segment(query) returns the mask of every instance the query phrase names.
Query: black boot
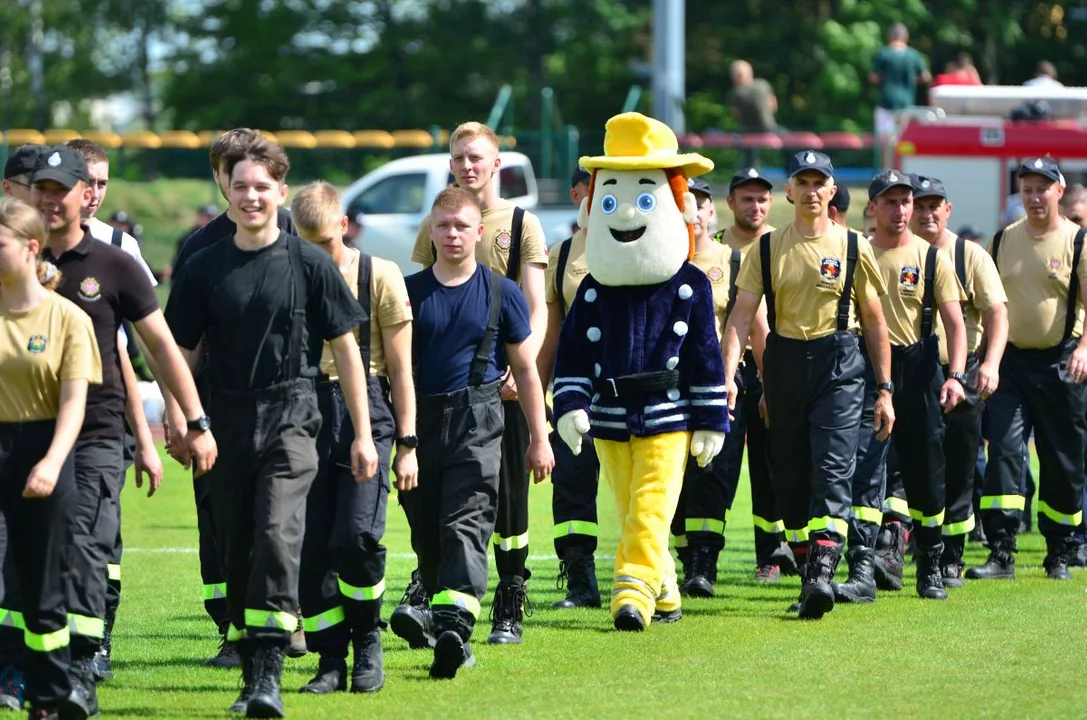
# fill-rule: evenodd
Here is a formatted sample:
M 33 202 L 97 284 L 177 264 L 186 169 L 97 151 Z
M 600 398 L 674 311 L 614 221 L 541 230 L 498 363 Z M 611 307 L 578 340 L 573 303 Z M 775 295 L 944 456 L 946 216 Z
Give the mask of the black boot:
M 237 648 L 240 659 L 240 664 L 242 671 L 242 688 L 237 699 L 229 708 L 229 712 L 239 714 L 246 714 L 248 703 L 256 689 L 256 677 L 254 659 L 254 649 L 252 641 L 246 639 L 237 642 Z
M 681 547 L 676 547 L 676 556 L 679 561 L 683 576 L 686 577 L 689 575 L 690 569 L 691 550 L 689 546 L 685 545 Z M 685 540 L 687 538 L 683 536 Z
M 565 579 L 567 594 L 565 598 L 554 603 L 553 608 L 564 609 L 583 607 L 600 608 L 601 600 L 596 576 L 594 556 L 586 553 L 580 548 L 574 547 L 569 549 L 563 554 L 556 586 L 561 590 Z
M 645 630 L 645 623 L 639 611 L 632 605 L 626 604 L 620 606 L 615 615 L 613 622 L 616 629 L 621 631 L 636 632 L 641 632 Z
M 99 705 L 96 691 L 94 667 L 94 654 L 81 657 L 73 657 L 69 669 L 69 673 L 72 689 L 66 703 L 62 703 L 58 710 L 62 718 L 79 717 L 83 707 L 87 710 L 85 717 L 96 717 L 99 713 Z M 67 711 L 63 705 L 71 706 Z
M 791 547 L 786 543 L 782 542 L 778 548 L 771 553 L 768 564 L 772 566 L 777 566 L 780 570 L 780 574 L 784 576 L 793 576 L 801 574 L 797 559 Z
M 999 543 L 990 546 L 990 553 L 984 565 L 967 569 L 964 577 L 968 579 L 1015 579 L 1014 556 L 1010 549 L 1010 543 Z
M 225 631 L 221 637 L 219 650 L 216 656 L 205 661 L 203 665 L 224 669 L 233 669 L 241 666 L 242 661 L 239 653 L 237 641 L 231 641 L 227 639 L 227 634 Z
M 713 587 L 716 581 L 719 550 L 703 543 L 693 543 L 689 546 L 690 556 L 690 561 L 686 571 L 684 581 L 680 587 L 681 595 L 702 598 L 713 597 L 714 593 Z
M 871 548 L 861 546 L 848 549 L 846 557 L 849 568 L 848 580 L 844 583 L 835 585 L 835 602 L 865 604 L 876 601 L 876 585 L 874 575 L 874 567 L 875 551 Z
M 519 576 L 510 576 L 501 579 L 495 593 L 491 609 L 492 630 L 487 640 L 488 644 L 520 644 L 523 632 L 522 621 L 526 614 L 526 610 L 531 613 L 523 578 Z
M 111 650 L 112 632 L 116 616 L 116 607 L 112 607 L 107 604 L 104 632 L 100 646 L 94 657 L 93 668 L 96 681 L 110 680 L 114 677 L 111 666 Z
M 916 555 L 917 563 L 916 591 L 922 599 L 945 600 L 949 597 L 944 587 L 942 572 L 940 564 L 943 550 L 943 544 L 938 542 L 935 546 L 927 547 L 918 546 Z
M 446 630 L 440 634 L 436 642 L 434 658 L 429 673 L 431 678 L 438 679 L 453 679 L 459 669 L 474 667 L 475 660 L 469 643 L 463 639 L 459 633 L 453 630 Z
M 840 557 L 840 548 L 833 544 L 822 545 L 817 542 L 811 542 L 804 575 L 799 612 L 801 619 L 819 619 L 834 608 L 834 592 L 832 586 L 834 576 Z
M 433 648 L 436 641 L 432 611 L 428 608 L 420 608 L 407 604 L 402 604 L 392 611 L 389 621 L 389 625 L 395 635 L 407 641 L 411 649 Z
M 342 658 L 328 656 L 321 654 L 316 676 L 300 688 L 299 692 L 306 694 L 316 694 L 323 695 L 346 690 L 346 661 Z
M 409 583 L 399 604 L 413 607 L 421 609 L 429 608 L 429 600 L 427 592 L 422 582 L 420 571 L 416 569 L 412 571 Z
M 874 578 L 877 589 L 887 591 L 902 591 L 906 548 L 908 540 L 908 531 L 904 523 L 897 521 L 889 521 L 883 527 L 877 539 L 877 545 L 874 557 Z
M 247 704 L 245 717 L 256 718 L 284 718 L 283 706 L 280 691 L 280 684 L 284 660 L 284 649 L 281 645 L 267 642 L 262 642 L 256 646 L 253 659 L 255 683 L 254 691 Z
M 356 633 L 354 639 L 354 656 L 351 680 L 351 693 L 373 693 L 382 689 L 385 678 L 383 668 L 383 653 L 380 629 L 375 629 L 365 633 Z
M 945 536 L 944 547 L 940 562 L 944 588 L 958 588 L 964 585 L 963 575 L 964 565 L 962 560 L 965 546 L 966 535 Z
M 1069 559 L 1071 555 L 1078 554 L 1078 546 L 1069 547 L 1066 543 L 1059 541 L 1049 543 L 1048 551 L 1043 563 L 1047 578 L 1058 580 L 1071 580 L 1072 576 L 1069 567 Z

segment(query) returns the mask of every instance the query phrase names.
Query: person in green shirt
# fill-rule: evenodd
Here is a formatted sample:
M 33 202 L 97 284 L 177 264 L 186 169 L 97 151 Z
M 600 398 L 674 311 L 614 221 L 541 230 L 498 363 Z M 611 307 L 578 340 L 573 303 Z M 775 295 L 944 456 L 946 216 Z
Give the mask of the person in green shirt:
M 879 89 L 880 95 L 875 112 L 875 128 L 877 141 L 885 154 L 888 150 L 889 140 L 895 133 L 895 113 L 916 105 L 917 83 L 928 84 L 932 79 L 923 56 L 909 45 L 909 32 L 902 23 L 895 23 L 888 31 L 887 44 L 874 56 L 869 81 Z M 882 166 L 889 166 L 889 161 L 885 158 Z

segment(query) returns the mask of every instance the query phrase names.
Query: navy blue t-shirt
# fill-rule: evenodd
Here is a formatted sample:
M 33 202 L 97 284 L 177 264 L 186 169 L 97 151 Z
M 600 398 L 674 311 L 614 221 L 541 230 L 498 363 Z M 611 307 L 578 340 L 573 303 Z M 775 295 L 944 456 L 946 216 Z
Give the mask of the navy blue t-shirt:
M 458 286 L 444 286 L 437 280 L 431 267 L 405 278 L 413 313 L 413 355 L 416 391 L 421 395 L 433 395 L 453 392 L 467 388 L 472 361 L 488 326 L 490 310 L 490 269 L 480 265 L 468 281 Z M 518 344 L 527 339 L 531 331 L 527 303 L 519 287 L 509 279 L 503 277 L 502 306 L 495 346 L 483 383 L 498 381 L 506 369 L 505 355 L 500 344 Z

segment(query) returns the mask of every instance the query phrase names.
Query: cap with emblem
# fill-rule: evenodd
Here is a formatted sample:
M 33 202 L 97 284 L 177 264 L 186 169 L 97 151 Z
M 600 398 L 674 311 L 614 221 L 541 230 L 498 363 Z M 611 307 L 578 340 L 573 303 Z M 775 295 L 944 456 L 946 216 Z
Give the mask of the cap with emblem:
M 960 237 L 971 240 L 977 240 L 981 239 L 982 235 L 981 231 L 976 226 L 967 224 L 959 228 L 956 234 Z
M 700 177 L 688 178 L 688 189 L 693 193 L 698 193 L 712 199 L 713 195 L 712 190 L 708 182 Z
M 1052 158 L 1046 157 L 1039 157 L 1026 160 L 1020 167 L 1017 173 L 1018 178 L 1030 174 L 1036 174 L 1041 175 L 1059 183 L 1061 187 L 1065 187 L 1065 179 L 1058 165 Z
M 747 167 L 733 175 L 729 185 L 729 195 L 739 186 L 749 182 L 761 183 L 769 189 L 773 190 L 773 185 L 756 167 Z
M 914 198 L 917 199 L 928 197 L 937 197 L 948 199 L 948 196 L 941 180 L 937 178 L 917 175 L 910 175 L 911 180 L 914 192 Z
M 573 188 L 580 184 L 589 182 L 591 178 L 591 173 L 578 165 L 574 171 L 571 178 L 571 188 Z
M 792 177 L 804 171 L 814 171 L 819 172 L 828 177 L 833 177 L 834 173 L 833 165 L 829 157 L 824 153 L 812 150 L 805 150 L 795 154 L 788 162 L 788 175 Z
M 31 176 L 37 164 L 40 154 L 45 148 L 39 145 L 27 144 L 19 147 L 10 154 L 4 166 L 3 179 L 10 179 L 20 175 Z
M 32 177 L 32 182 L 36 183 L 45 180 L 51 180 L 59 183 L 69 189 L 73 187 L 79 182 L 89 183 L 90 179 L 87 164 L 82 155 L 76 150 L 66 145 L 57 145 L 47 148 L 43 148 L 40 155 Z
M 900 171 L 892 170 L 884 170 L 875 175 L 869 186 L 868 192 L 869 200 L 874 200 L 878 197 L 894 187 L 905 187 L 913 190 L 913 183 L 908 175 Z

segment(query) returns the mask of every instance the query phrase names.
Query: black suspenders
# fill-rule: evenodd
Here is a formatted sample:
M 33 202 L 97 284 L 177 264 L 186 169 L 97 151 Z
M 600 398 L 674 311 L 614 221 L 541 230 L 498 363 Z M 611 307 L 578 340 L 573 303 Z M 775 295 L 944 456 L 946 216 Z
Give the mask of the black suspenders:
M 521 245 L 523 230 L 523 223 L 525 211 L 519 207 L 515 207 L 513 212 L 511 232 L 511 244 L 506 273 L 506 277 L 514 282 L 519 284 L 519 276 L 521 261 Z
M 741 255 L 738 249 L 732 249 L 729 266 L 730 266 L 730 281 L 727 306 L 726 307 L 726 319 L 731 313 L 735 305 L 737 293 L 737 286 L 736 284 L 741 264 Z
M 371 345 L 371 321 L 372 303 L 370 290 L 372 271 L 372 257 L 360 251 L 357 287 L 357 298 L 366 318 L 359 324 L 359 343 L 365 374 L 368 378 L 370 371 Z
M 767 306 L 767 317 L 770 333 L 776 333 L 776 308 L 771 275 L 771 233 L 767 232 L 760 237 L 759 246 L 763 291 Z
M 567 266 L 572 244 L 572 237 L 560 243 L 555 278 L 555 288 L 561 312 L 561 316 L 565 319 L 568 309 L 564 293 L 564 285 L 565 271 Z
M 503 292 L 501 275 L 488 271 L 490 279 L 490 304 L 488 325 L 473 360 L 468 380 L 468 387 L 480 386 L 483 382 L 495 347 L 495 340 L 498 332 L 501 314 L 502 298 Z
M 935 277 L 938 248 L 930 245 L 927 250 L 923 277 L 924 287 L 922 301 L 922 321 L 920 337 L 922 340 L 931 336 L 933 331 L 933 314 Z
M 292 235 L 287 235 L 286 240 L 292 278 L 294 287 L 290 334 L 287 356 L 287 366 L 284 380 L 293 380 L 301 376 L 303 354 L 304 350 L 303 339 L 306 317 L 306 291 L 305 268 L 302 260 L 300 240 Z
M 1067 342 L 1072 336 L 1074 330 L 1079 300 L 1079 289 L 1078 268 L 1080 261 L 1087 228 L 1082 228 L 1077 231 L 1073 243 L 1073 259 L 1069 284 L 1067 303 L 1066 322 L 1061 344 Z M 1005 229 L 1001 229 L 994 235 L 992 243 L 992 256 L 995 264 L 999 270 L 998 256 L 1001 242 Z
M 839 298 L 837 318 L 837 332 L 847 331 L 849 327 L 849 316 L 852 300 L 852 292 L 855 269 L 858 258 L 858 237 L 856 233 L 850 230 L 847 234 L 847 264 L 845 278 L 841 294 Z
M 112 232 L 111 239 L 111 245 L 119 248 L 122 247 L 123 237 L 124 234 L 123 231 L 115 227 Z

